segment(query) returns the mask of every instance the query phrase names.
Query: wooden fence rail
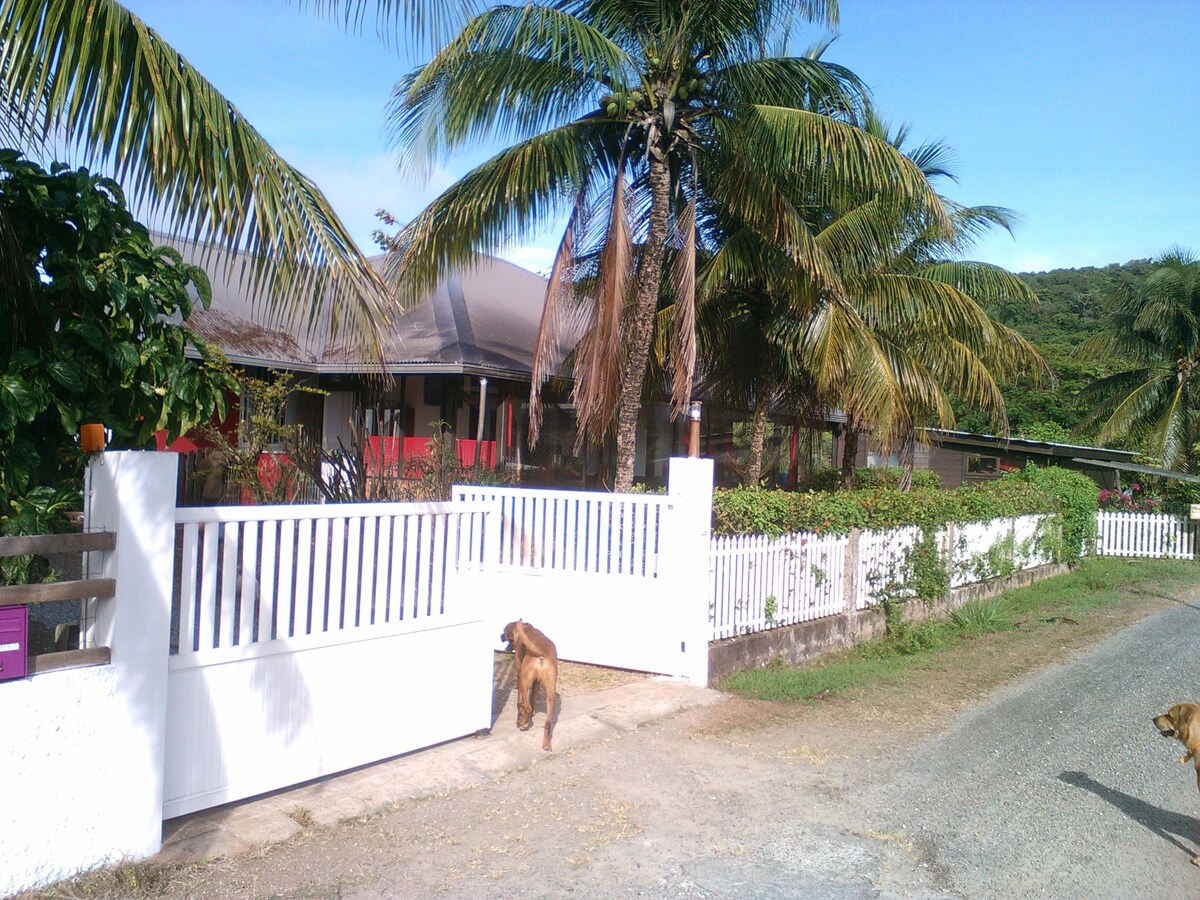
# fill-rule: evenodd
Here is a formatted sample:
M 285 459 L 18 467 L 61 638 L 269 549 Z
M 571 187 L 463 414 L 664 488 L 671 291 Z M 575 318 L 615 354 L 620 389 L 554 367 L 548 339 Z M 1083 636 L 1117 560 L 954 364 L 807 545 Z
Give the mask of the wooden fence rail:
M 115 549 L 117 536 L 110 532 L 92 532 L 0 537 L 0 558 L 34 555 L 53 557 L 94 551 L 105 552 Z M 0 607 L 78 600 L 109 598 L 115 595 L 116 581 L 110 578 L 82 578 L 77 579 L 34 584 L 0 586 Z M 49 653 L 35 654 L 29 657 L 28 673 L 32 675 L 60 669 L 107 664 L 112 660 L 109 647 L 91 647 Z

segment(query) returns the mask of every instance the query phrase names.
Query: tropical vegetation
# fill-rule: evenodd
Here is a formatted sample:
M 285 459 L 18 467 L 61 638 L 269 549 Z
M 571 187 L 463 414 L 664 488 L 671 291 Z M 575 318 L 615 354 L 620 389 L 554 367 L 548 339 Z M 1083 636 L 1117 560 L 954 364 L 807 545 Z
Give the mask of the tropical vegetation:
M 119 446 L 144 447 L 161 428 L 178 434 L 224 410 L 227 382 L 217 371 L 184 357 L 185 345 L 204 347 L 178 320 L 187 318 L 194 301 L 208 303 L 208 280 L 202 270 L 184 262 L 174 249 L 156 246 L 146 229 L 131 217 L 118 184 L 84 170 L 55 165 L 49 173 L 12 151 L 0 151 L 0 217 L 8 221 L 0 306 L 0 534 L 43 530 L 65 509 L 77 507 L 84 456 L 75 437 L 82 422 L 104 423 Z
M 161 215 L 180 233 L 230 251 L 228 266 L 250 265 L 252 289 L 286 324 L 310 328 L 320 313 L 371 348 L 387 311 L 385 287 L 353 242 L 317 185 L 280 157 L 231 102 L 148 25 L 115 0 L 0 0 L 0 125 L 5 141 L 41 157 L 68 152 L 82 162 L 109 173 L 124 185 L 131 203 L 153 219 Z M 376 6 L 380 19 L 422 32 L 437 33 L 473 6 L 468 0 L 311 0 L 312 7 L 360 19 L 368 6 Z
M 701 308 L 702 366 L 706 387 L 731 406 L 752 409 L 747 484 L 757 484 L 766 417 L 771 410 L 803 415 L 830 409 L 843 409 L 848 419 L 843 465 L 846 487 L 851 487 L 859 429 L 869 427 L 883 448 L 907 447 L 907 470 L 911 472 L 913 438 L 922 425 L 952 426 L 956 398 L 987 414 L 994 430 L 1006 431 L 1005 407 L 998 382 L 1023 374 L 1036 381 L 1049 375 L 1043 359 L 1019 334 L 989 318 L 982 303 L 1012 298 L 1036 304 L 1036 296 L 1015 276 L 995 266 L 960 259 L 961 252 L 989 226 L 1010 227 L 1014 215 L 999 207 L 962 207 L 942 198 L 938 215 L 875 195 L 844 191 L 813 204 L 816 186 L 801 177 L 788 184 L 797 208 L 805 206 L 813 239 L 810 252 L 834 278 L 839 291 L 830 290 L 830 280 L 814 280 L 806 266 L 726 213 L 717 216 L 729 226 L 700 279 L 705 301 Z M 911 159 L 928 179 L 948 175 L 946 146 L 931 142 L 908 151 Z M 868 108 L 863 123 L 864 131 L 902 151 L 908 129 L 889 134 L 886 124 Z
M 1095 401 L 1084 424 L 1097 423 L 1099 442 L 1126 440 L 1141 444 L 1142 449 L 1166 467 L 1189 473 L 1196 472 L 1200 411 L 1200 259 L 1184 249 L 1174 249 L 1155 261 L 1154 269 L 1139 285 L 1123 290 L 1104 332 L 1092 338 L 1079 349 L 1079 354 L 1090 358 L 1127 361 L 1127 365 L 1087 386 L 1084 396 Z
M 788 56 L 779 53 L 795 20 L 836 23 L 834 2 L 776 3 L 765 0 L 653 3 L 624 0 L 554 0 L 487 9 L 396 88 L 391 116 L 396 144 L 412 165 L 493 137 L 512 143 L 450 187 L 398 235 L 391 274 L 405 297 L 432 289 L 446 270 L 533 233 L 558 214 L 570 215 L 551 274 L 535 363 L 531 431 L 536 436 L 538 388 L 558 368 L 566 344 L 582 333 L 572 364 L 579 439 L 598 442 L 615 432 L 618 491 L 632 484 L 636 431 L 660 301 L 673 306 L 669 375 L 675 414 L 690 400 L 695 362 L 696 258 L 707 241 L 705 212 L 718 208 L 784 251 L 810 281 L 832 296 L 845 297 L 837 273 L 815 249 L 812 224 L 788 188 L 802 179 L 815 190 L 808 202 L 849 190 L 924 213 L 932 222 L 948 214 L 918 166 L 887 142 L 855 126 L 867 94 L 855 75 L 812 54 Z

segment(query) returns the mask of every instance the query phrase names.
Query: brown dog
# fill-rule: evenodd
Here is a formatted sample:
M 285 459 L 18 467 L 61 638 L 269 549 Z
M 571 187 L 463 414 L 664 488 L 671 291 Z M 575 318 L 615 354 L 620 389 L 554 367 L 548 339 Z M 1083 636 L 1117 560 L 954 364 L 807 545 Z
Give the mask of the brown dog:
M 1179 760 L 1183 764 L 1193 762 L 1196 773 L 1198 790 L 1200 787 L 1200 705 L 1193 703 L 1182 703 L 1172 706 L 1166 713 L 1153 717 L 1153 723 L 1163 736 L 1178 739 L 1187 749 L 1187 753 Z M 1200 855 L 1192 858 L 1192 863 L 1200 867 Z
M 543 750 L 552 750 L 551 737 L 557 694 L 558 659 L 555 644 L 539 630 L 521 619 L 507 624 L 501 636 L 502 640 L 508 642 L 513 651 L 518 684 L 518 712 L 517 725 L 520 730 L 528 730 L 532 724 L 533 710 L 538 684 L 542 685 L 546 694 L 546 715 L 543 739 Z

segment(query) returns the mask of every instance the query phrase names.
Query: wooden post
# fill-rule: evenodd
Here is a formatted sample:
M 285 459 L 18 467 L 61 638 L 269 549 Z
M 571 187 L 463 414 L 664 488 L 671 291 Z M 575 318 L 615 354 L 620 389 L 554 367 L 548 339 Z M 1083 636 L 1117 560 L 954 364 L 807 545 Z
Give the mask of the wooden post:
M 851 528 L 845 550 L 844 589 L 844 610 L 847 615 L 855 613 L 859 584 L 859 558 L 861 538 L 861 530 L 857 528 Z

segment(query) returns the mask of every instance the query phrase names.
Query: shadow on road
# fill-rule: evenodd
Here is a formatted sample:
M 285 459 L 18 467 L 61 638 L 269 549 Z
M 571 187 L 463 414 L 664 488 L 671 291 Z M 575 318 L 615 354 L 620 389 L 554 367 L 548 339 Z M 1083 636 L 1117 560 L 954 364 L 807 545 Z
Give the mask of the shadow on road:
M 1102 784 L 1085 773 L 1074 771 L 1060 773 L 1058 779 L 1070 785 L 1089 791 L 1112 805 L 1148 830 L 1166 840 L 1191 857 L 1195 855 L 1195 851 L 1188 848 L 1179 838 L 1194 843 L 1200 836 L 1200 820 L 1189 816 L 1162 809 L 1138 798 Z

